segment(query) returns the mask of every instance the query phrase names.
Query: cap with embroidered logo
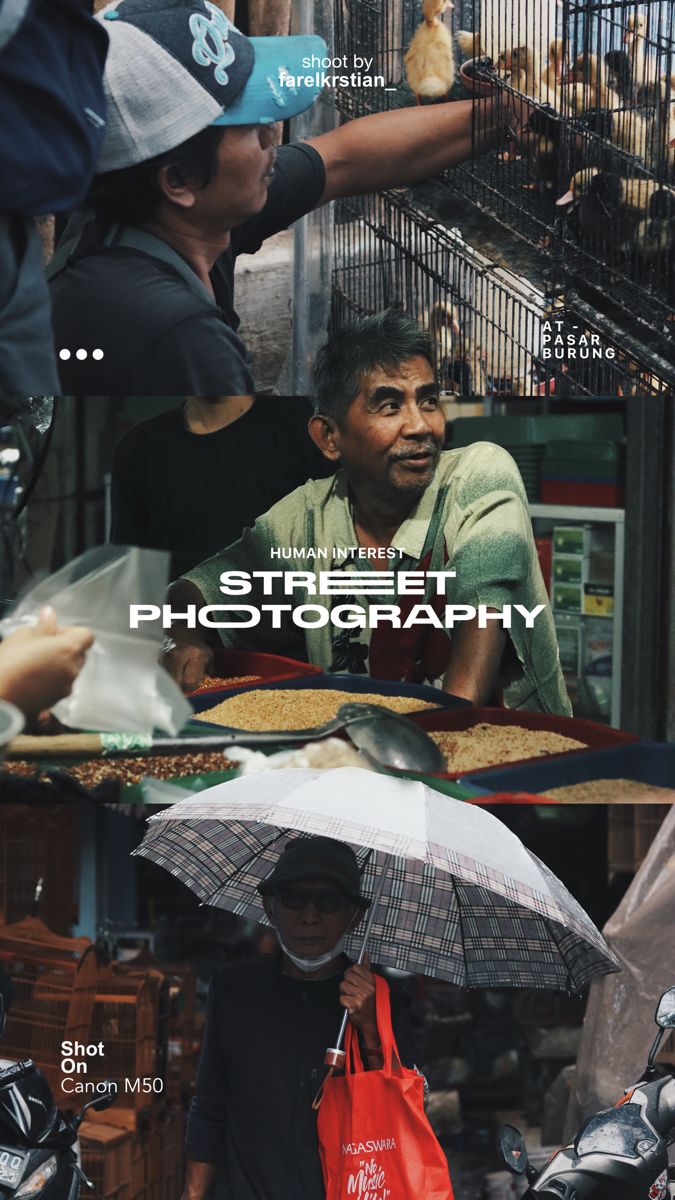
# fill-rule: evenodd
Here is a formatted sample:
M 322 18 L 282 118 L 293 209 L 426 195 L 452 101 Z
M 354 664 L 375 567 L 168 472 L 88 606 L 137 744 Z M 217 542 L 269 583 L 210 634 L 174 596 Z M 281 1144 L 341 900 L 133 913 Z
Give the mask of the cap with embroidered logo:
M 248 38 L 233 25 L 218 6 L 210 0 L 115 0 L 97 14 L 108 31 L 110 43 L 104 78 L 108 111 L 106 130 L 98 168 L 102 173 L 144 162 L 179 145 L 210 125 L 250 125 L 271 123 L 298 115 L 311 106 L 321 91 L 316 63 L 328 53 L 324 41 L 314 35 Z

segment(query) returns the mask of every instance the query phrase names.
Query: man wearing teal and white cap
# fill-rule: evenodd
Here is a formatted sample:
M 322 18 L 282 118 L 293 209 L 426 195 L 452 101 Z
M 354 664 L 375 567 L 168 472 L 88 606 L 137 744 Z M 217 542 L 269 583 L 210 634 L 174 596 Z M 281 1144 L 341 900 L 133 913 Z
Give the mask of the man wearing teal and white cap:
M 109 114 L 98 173 L 89 201 L 92 212 L 71 221 L 50 270 L 55 333 L 63 391 L 83 394 L 250 394 L 254 387 L 233 303 L 234 260 L 239 253 L 256 253 L 264 240 L 318 206 L 338 196 L 372 192 L 424 178 L 469 156 L 472 150 L 473 101 L 367 116 L 305 143 L 275 148 L 272 124 L 305 111 L 318 96 L 317 74 L 306 66 L 328 52 L 318 37 L 245 38 L 211 0 L 114 0 L 99 15 L 111 39 L 105 78 Z M 496 144 L 500 136 L 488 111 L 476 125 L 487 132 L 483 144 Z

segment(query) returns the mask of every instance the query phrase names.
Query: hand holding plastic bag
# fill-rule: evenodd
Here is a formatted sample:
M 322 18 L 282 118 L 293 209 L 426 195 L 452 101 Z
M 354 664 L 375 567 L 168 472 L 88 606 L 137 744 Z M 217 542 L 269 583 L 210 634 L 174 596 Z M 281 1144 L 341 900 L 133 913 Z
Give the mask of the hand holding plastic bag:
M 39 623 L 20 628 L 0 643 L 0 697 L 13 704 L 27 716 L 35 715 L 54 706 L 57 701 L 70 694 L 75 680 L 83 668 L 87 652 L 93 642 L 93 634 L 85 627 L 58 627 L 53 609 L 46 608 L 41 611 Z
M 111 546 L 93 548 L 32 588 L 0 626 L 3 636 L 38 623 L 44 606 L 53 607 L 59 625 L 87 626 L 96 638 L 69 696 L 55 704 L 53 712 L 63 724 L 76 728 L 116 732 L 151 733 L 154 728 L 175 735 L 193 713 L 188 703 L 159 662 L 162 637 L 161 626 L 148 624 L 139 630 L 129 628 L 129 605 L 134 604 L 162 604 L 168 579 L 169 556 L 167 552 Z

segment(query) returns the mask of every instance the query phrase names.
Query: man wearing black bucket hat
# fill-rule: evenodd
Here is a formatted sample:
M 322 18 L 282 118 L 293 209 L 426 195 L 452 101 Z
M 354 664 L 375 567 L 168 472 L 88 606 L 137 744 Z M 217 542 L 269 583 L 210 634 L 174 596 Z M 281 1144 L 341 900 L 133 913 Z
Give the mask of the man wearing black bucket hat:
M 254 392 L 245 346 L 237 333 L 238 322 L 233 299 L 234 259 L 241 253 L 256 253 L 264 240 L 330 199 L 409 184 L 462 161 L 476 148 L 473 130 L 475 110 L 471 100 L 364 117 L 300 145 L 273 146 L 273 124 L 309 109 L 320 91 L 316 73 L 306 74 L 308 64 L 328 53 L 320 37 L 245 38 L 209 0 L 115 0 L 99 15 L 111 39 L 106 71 L 108 123 L 88 216 L 80 214 L 70 223 L 50 269 L 55 334 L 63 391 L 79 393 L 240 395 Z M 500 131 L 489 101 L 481 101 L 481 149 L 498 144 Z
M 344 1004 L 358 1032 L 367 1067 L 378 1068 L 382 1063 L 374 1012 L 374 982 L 369 966 L 350 965 L 342 950 L 346 935 L 357 926 L 370 902 L 360 894 L 360 872 L 354 852 L 345 844 L 322 836 L 289 841 L 270 875 L 259 886 L 268 919 L 276 931 L 281 950 L 280 960 L 268 956 L 226 967 L 217 972 L 211 984 L 205 1034 L 195 1094 L 188 1119 L 186 1147 L 188 1163 L 183 1200 L 205 1200 L 220 1174 L 226 1196 L 242 1200 L 323 1200 L 324 1190 L 312 1102 L 324 1076 L 324 1051 L 334 1043 Z M 398 1048 L 405 1063 L 412 1063 L 412 1037 L 408 1011 L 395 987 L 392 991 L 392 1010 Z

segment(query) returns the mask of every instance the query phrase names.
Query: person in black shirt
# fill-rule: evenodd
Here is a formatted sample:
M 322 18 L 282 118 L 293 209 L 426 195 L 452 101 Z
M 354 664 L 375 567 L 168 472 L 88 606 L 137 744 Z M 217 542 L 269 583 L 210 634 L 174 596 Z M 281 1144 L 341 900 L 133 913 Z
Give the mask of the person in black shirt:
M 53 277 L 51 288 L 56 345 L 60 347 L 87 347 L 104 351 L 102 360 L 79 360 L 73 355 L 59 366 L 64 391 L 80 394 L 158 395 L 252 394 L 254 385 L 245 345 L 238 334 L 239 318 L 234 307 L 234 266 L 238 254 L 255 254 L 267 238 L 284 229 L 318 204 L 325 185 L 325 170 L 319 154 L 308 144 L 279 147 L 264 210 L 233 230 L 208 275 L 211 296 L 195 273 L 192 287 L 177 272 L 178 263 L 162 262 L 142 248 L 124 244 L 104 219 L 82 223 L 81 217 L 71 223 L 68 232 L 72 237 L 79 226 L 81 239 L 69 267 Z M 118 204 L 118 219 L 129 237 L 122 204 Z M 208 129 L 207 136 L 224 132 Z
M 172 551 L 171 578 L 177 577 L 233 541 L 270 506 L 310 478 L 324 477 L 331 469 L 310 438 L 307 429 L 312 406 L 306 399 L 286 397 L 245 397 L 203 398 L 189 397 L 183 405 L 133 427 L 121 440 L 112 459 L 112 542 Z
M 415 183 L 498 143 L 515 120 L 491 101 L 460 101 L 418 109 L 408 108 L 360 118 L 302 144 L 275 148 L 272 124 L 308 109 L 319 92 L 321 72 L 305 76 L 303 62 L 328 52 L 317 37 L 245 38 L 209 0 L 115 0 L 98 16 L 109 29 L 110 47 L 106 72 L 108 123 L 89 211 L 71 221 L 49 269 L 62 390 L 82 394 L 251 394 L 254 389 L 246 349 L 237 333 L 238 321 L 233 305 L 233 272 L 236 255 L 256 252 L 264 240 L 330 199 Z
M 217 1178 L 228 1200 L 324 1200 L 325 1194 L 317 1143 L 316 1116 L 311 1105 L 325 1075 L 324 1058 L 327 1047 L 334 1045 L 344 1006 L 358 1035 L 366 1069 L 379 1069 L 383 1064 L 375 1016 L 373 975 L 368 965 L 351 965 L 340 949 L 345 933 L 356 926 L 370 903 L 360 895 L 359 867 L 349 846 L 326 837 L 294 839 L 287 845 L 270 876 L 259 886 L 267 916 L 276 929 L 282 952 L 279 960 L 270 956 L 225 967 L 212 980 L 196 1090 L 188 1118 L 186 1142 L 187 1171 L 182 1200 L 206 1200 Z M 399 1053 L 405 1066 L 412 1066 L 414 1055 L 410 1014 L 403 994 L 390 983 L 393 1025 Z

